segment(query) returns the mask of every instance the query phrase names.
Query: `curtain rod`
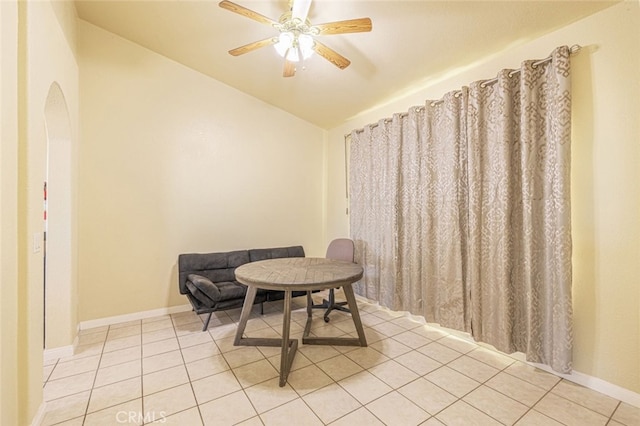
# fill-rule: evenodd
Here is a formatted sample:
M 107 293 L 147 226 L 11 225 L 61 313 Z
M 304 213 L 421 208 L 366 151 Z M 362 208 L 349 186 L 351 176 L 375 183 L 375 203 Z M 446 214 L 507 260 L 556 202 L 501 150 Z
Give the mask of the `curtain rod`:
M 576 54 L 581 50 L 582 46 L 577 44 L 573 44 L 569 49 L 569 54 Z M 551 56 L 540 60 L 533 63 L 532 66 L 534 68 L 543 64 L 550 62 L 552 58 Z M 498 77 L 484 81 L 479 85 L 483 88 L 489 85 L 493 84 L 498 81 Z M 430 105 L 432 107 L 440 104 L 445 101 L 441 99 L 431 102 Z M 517 70 L 513 70 L 508 73 L 509 78 L 510 77 L 521 72 L 518 68 Z M 459 97 L 462 92 L 459 90 L 453 92 L 455 97 Z M 401 118 L 408 116 L 408 112 L 404 112 L 399 114 L 400 119 Z M 424 106 L 420 106 L 416 107 L 412 107 L 419 111 L 425 108 Z M 364 131 L 364 128 L 360 128 L 355 130 L 356 133 L 360 133 Z M 378 123 L 374 123 L 367 126 L 373 128 L 378 126 Z M 385 118 L 383 122 L 388 122 L 392 121 L 392 118 Z M 350 137 L 351 133 L 349 133 L 344 135 L 345 138 Z
M 533 63 L 532 66 L 534 69 L 543 64 L 550 62 L 552 58 L 550 56 L 546 58 Z M 498 77 L 484 81 L 479 85 L 483 88 L 489 85 L 493 84 L 498 81 Z M 576 44 L 569 48 L 569 53 L 574 54 L 578 52 L 582 47 Z M 512 76 L 521 72 L 518 68 L 517 70 L 513 70 L 508 73 L 508 77 L 512 77 Z

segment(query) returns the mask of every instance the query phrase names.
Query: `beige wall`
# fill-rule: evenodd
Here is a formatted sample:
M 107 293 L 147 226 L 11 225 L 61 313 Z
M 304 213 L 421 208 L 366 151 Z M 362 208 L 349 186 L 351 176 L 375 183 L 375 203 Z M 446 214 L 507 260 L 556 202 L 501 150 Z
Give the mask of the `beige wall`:
M 81 75 L 82 133 L 79 173 L 79 237 L 80 317 L 83 321 L 185 304 L 188 300 L 178 293 L 176 261 L 180 253 L 221 251 L 302 244 L 308 255 L 323 255 L 323 130 L 172 61 L 85 22 L 79 21 L 79 55 Z
M 24 195 L 19 206 L 22 220 L 20 254 L 27 285 L 18 287 L 22 290 L 20 309 L 21 321 L 25 325 L 24 342 L 25 378 L 28 385 L 28 414 L 34 413 L 41 403 L 42 383 L 43 333 L 43 307 L 44 303 L 43 276 L 43 251 L 34 251 L 34 240 L 41 241 L 43 234 L 43 188 L 47 167 L 51 170 L 59 166 L 58 161 L 47 161 L 47 145 L 63 143 L 69 147 L 63 165 L 72 169 L 75 165 L 72 152 L 77 144 L 79 92 L 78 81 L 78 69 L 75 56 L 75 9 L 72 3 L 27 2 L 23 4 L 25 48 L 24 91 L 21 95 L 21 110 L 24 114 L 20 122 L 20 190 Z M 48 311 L 55 321 L 47 321 L 47 348 L 72 345 L 77 325 L 76 283 L 75 274 L 70 272 L 63 281 L 54 279 L 53 275 L 48 274 L 47 307 L 57 307 Z M 67 140 L 48 140 L 48 132 L 56 125 L 55 120 L 47 122 L 46 107 L 52 87 L 57 86 L 64 99 L 68 131 Z M 58 253 L 58 240 L 71 241 L 75 216 L 67 205 L 63 214 L 70 214 L 62 228 L 50 229 L 50 233 L 55 235 L 54 253 L 71 264 L 75 262 L 72 251 Z M 68 181 L 62 186 L 49 189 L 50 198 L 57 198 L 62 191 L 68 195 L 67 204 L 75 197 L 75 190 L 72 183 Z
M 18 214 L 17 210 L 18 196 L 17 188 L 18 176 L 17 154 L 18 150 L 18 115 L 17 111 L 18 99 L 17 85 L 18 81 L 17 67 L 18 55 L 17 45 L 18 35 L 18 10 L 16 1 L 0 1 L 0 178 L 0 424 L 18 424 L 19 411 L 18 404 L 18 303 L 18 260 L 17 253 L 18 237 L 17 226 Z
M 45 121 L 45 106 L 50 88 L 56 83 L 64 94 L 68 107 L 69 147 L 74 145 L 77 132 L 78 76 L 73 43 L 75 28 L 75 10 L 72 3 L 51 4 L 47 2 L 2 2 L 2 155 L 1 159 L 2 183 L 1 212 L 2 247 L 0 252 L 2 263 L 2 291 L 0 299 L 2 315 L 0 356 L 2 361 L 2 411 L 0 423 L 28 425 L 42 402 L 43 314 L 43 251 L 34 251 L 34 242 L 41 244 L 43 235 L 42 190 L 47 162 L 47 135 Z M 65 318 L 58 321 L 51 331 L 51 337 L 56 345 L 71 345 L 77 323 L 73 284 L 76 280 L 69 274 L 63 291 L 57 291 L 54 303 L 62 304 L 66 309 Z M 73 215 L 64 231 L 70 241 Z M 73 189 L 67 181 L 65 192 L 72 195 Z M 68 167 L 73 167 L 73 162 L 67 162 Z
M 578 44 L 583 46 L 582 52 L 572 58 L 573 94 L 572 193 L 575 345 L 574 350 L 575 370 L 635 392 L 640 392 L 640 189 L 640 78 L 640 12 L 637 0 L 617 5 L 538 39 L 526 41 L 486 60 L 440 76 L 433 76 L 429 84 L 413 93 L 370 111 L 329 132 L 328 176 L 334 176 L 328 183 L 327 218 L 327 238 L 348 233 L 348 218 L 345 214 L 344 179 L 344 134 L 397 112 L 406 111 L 410 106 L 423 104 L 426 99 L 438 99 L 446 92 L 479 79 L 491 78 L 502 68 L 517 68 L 522 60 L 546 57 L 556 46 Z
M 46 272 L 45 310 L 46 348 L 53 349 L 71 345 L 76 335 L 78 319 L 77 244 L 77 167 L 79 88 L 76 54 L 76 12 L 72 2 L 53 1 L 43 9 L 48 12 L 37 19 L 49 20 L 46 26 L 38 24 L 34 33 L 37 60 L 29 60 L 31 79 L 39 81 L 36 102 L 30 102 L 38 119 L 38 141 L 42 140 L 40 119 L 44 113 L 44 137 L 47 153 L 46 161 L 48 193 L 47 209 Z M 45 87 L 47 91 L 44 105 L 40 97 Z M 39 51 L 48 44 L 52 44 L 47 50 Z M 48 40 L 55 33 L 54 43 Z M 52 72 L 42 72 L 47 69 Z

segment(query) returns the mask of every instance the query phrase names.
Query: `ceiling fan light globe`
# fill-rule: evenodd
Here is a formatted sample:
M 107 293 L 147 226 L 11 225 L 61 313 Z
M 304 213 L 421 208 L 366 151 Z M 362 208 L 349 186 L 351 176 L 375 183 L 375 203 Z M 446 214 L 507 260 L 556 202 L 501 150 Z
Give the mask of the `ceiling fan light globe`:
M 298 38 L 298 44 L 303 57 L 305 60 L 312 56 L 314 49 L 313 51 L 314 42 L 313 38 L 309 35 L 305 34 L 301 34 Z
M 293 50 L 292 47 L 294 43 L 295 38 L 293 33 L 289 32 L 281 32 L 278 38 L 278 42 L 274 46 L 279 55 L 283 57 L 287 56 L 287 51 Z
M 286 55 L 286 59 L 291 62 L 299 62 L 300 60 L 299 53 L 298 55 L 298 50 L 294 48 L 291 48 Z

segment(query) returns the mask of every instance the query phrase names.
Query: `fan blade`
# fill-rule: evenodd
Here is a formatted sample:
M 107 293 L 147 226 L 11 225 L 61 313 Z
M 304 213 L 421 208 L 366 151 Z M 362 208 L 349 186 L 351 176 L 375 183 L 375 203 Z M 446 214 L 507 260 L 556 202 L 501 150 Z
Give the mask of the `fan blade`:
M 360 18 L 351 20 L 337 21 L 312 26 L 319 31 L 318 35 L 327 35 L 362 32 L 368 32 L 372 30 L 372 23 L 370 18 Z
M 350 61 L 325 45 L 316 40 L 315 40 L 313 48 L 315 52 L 329 61 L 341 69 L 345 69 L 346 67 L 350 65 Z
M 285 59 L 283 74 L 283 77 L 293 77 L 295 74 L 295 67 L 294 63 Z
M 269 25 L 277 25 L 277 22 L 271 19 L 256 12 L 239 5 L 227 0 L 223 0 L 218 5 L 222 8 L 241 15 L 254 20 L 261 23 Z
M 305 22 L 311 5 L 311 0 L 294 0 L 291 10 L 292 14 L 292 18 L 296 18 L 302 20 L 300 21 Z
M 273 37 L 258 41 L 230 50 L 229 53 L 234 56 L 238 56 L 250 52 L 259 48 L 275 44 L 278 38 Z

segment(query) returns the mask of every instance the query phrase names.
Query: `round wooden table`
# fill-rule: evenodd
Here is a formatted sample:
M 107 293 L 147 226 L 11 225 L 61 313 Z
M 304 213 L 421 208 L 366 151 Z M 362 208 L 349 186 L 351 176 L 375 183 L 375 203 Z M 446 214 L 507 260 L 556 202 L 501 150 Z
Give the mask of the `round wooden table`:
M 344 345 L 353 346 L 367 346 L 366 340 L 359 314 L 352 284 L 362 278 L 363 270 L 360 265 L 350 262 L 322 258 L 294 257 L 264 260 L 245 264 L 237 268 L 235 272 L 236 280 L 248 287 L 234 343 L 236 345 L 281 346 L 280 387 L 285 385 L 298 345 L 297 339 L 290 339 L 291 304 L 293 291 L 307 291 L 307 318 L 302 344 Z M 311 291 L 328 289 L 338 287 L 343 288 L 357 333 L 359 338 L 331 337 L 309 337 L 312 319 L 312 310 Z M 282 339 L 243 337 L 256 294 L 258 289 L 276 290 L 285 292 Z

